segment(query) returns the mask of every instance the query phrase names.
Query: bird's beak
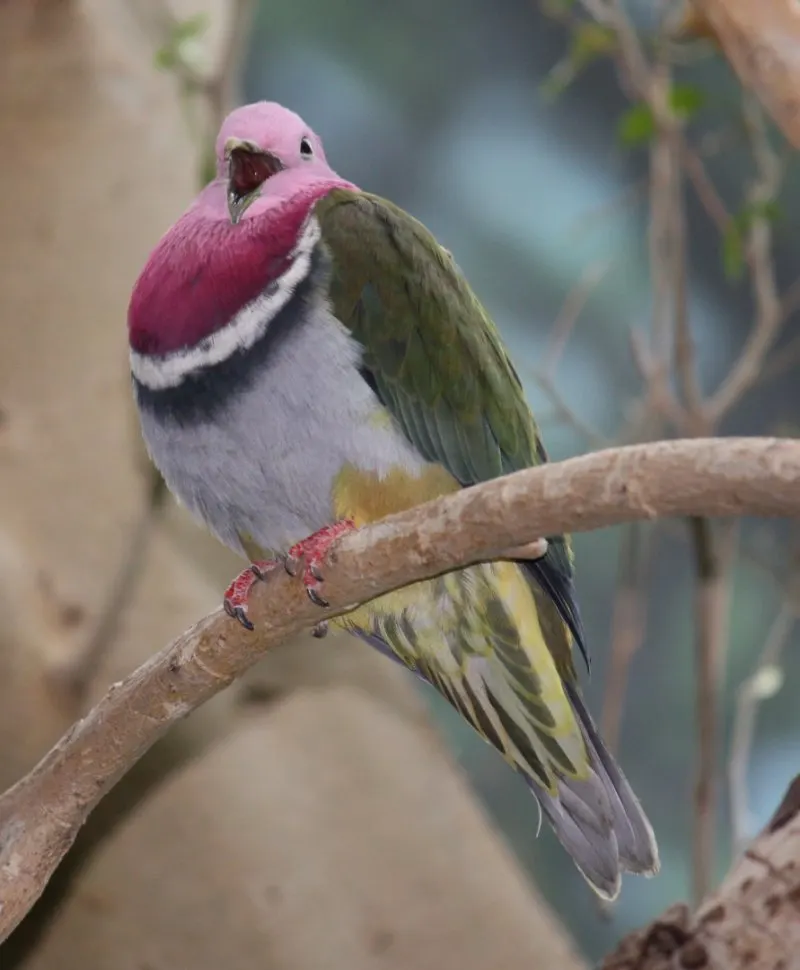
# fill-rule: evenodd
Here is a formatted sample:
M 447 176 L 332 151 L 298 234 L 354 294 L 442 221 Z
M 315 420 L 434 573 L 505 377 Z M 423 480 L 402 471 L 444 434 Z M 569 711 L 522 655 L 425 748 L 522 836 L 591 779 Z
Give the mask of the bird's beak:
M 227 205 L 232 224 L 236 225 L 246 210 L 259 196 L 263 182 L 285 168 L 278 157 L 250 142 L 232 137 L 225 143 L 225 157 L 228 163 Z

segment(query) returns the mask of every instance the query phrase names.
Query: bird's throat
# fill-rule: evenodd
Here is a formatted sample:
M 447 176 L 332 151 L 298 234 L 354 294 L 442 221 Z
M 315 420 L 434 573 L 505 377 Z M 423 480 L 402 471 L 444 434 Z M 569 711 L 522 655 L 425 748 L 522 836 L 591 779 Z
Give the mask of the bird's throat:
M 163 357 L 178 352 L 185 353 L 201 345 L 232 324 L 240 312 L 285 277 L 301 253 L 304 228 L 308 226 L 316 198 L 299 196 L 281 207 L 264 213 L 258 218 L 246 218 L 234 227 L 228 219 L 213 218 L 201 207 L 189 210 L 156 247 L 134 288 L 128 314 L 129 338 L 132 351 L 139 356 Z

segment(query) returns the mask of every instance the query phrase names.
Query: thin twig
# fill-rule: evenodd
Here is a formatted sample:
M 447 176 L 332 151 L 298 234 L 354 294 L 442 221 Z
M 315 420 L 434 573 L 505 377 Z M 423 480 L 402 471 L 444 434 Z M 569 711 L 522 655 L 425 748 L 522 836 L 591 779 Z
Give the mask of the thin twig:
M 717 791 L 718 712 L 722 670 L 728 639 L 730 576 L 735 547 L 735 530 L 728 529 L 724 538 L 716 535 L 711 522 L 705 517 L 692 517 L 689 521 L 693 544 L 696 574 L 695 608 L 696 642 L 695 648 L 697 749 L 695 776 L 693 847 L 693 897 L 698 904 L 707 895 L 714 877 L 714 861 Z
M 728 230 L 731 220 L 731 216 L 710 178 L 699 154 L 692 149 L 683 133 L 679 131 L 676 136 L 680 153 L 681 164 L 688 180 L 693 187 L 699 201 L 722 235 Z
M 557 368 L 572 332 L 591 294 L 607 273 L 609 266 L 608 262 L 596 262 L 587 267 L 578 283 L 568 293 L 555 320 L 541 366 L 531 373 L 532 379 L 548 398 L 555 412 L 564 423 L 571 427 L 593 447 L 603 447 L 609 444 L 608 440 L 578 416 L 560 392 L 555 379 Z
M 668 114 L 667 100 L 672 78 L 667 64 L 659 61 L 654 67 L 651 89 L 655 110 L 657 130 L 650 147 L 649 231 L 648 235 L 652 298 L 651 345 L 650 355 L 653 361 L 652 378 L 658 381 L 668 381 L 671 348 L 673 343 L 674 301 L 674 249 L 672 208 L 675 203 L 677 172 L 674 140 L 671 135 L 673 124 Z
M 639 523 L 633 523 L 624 530 L 620 547 L 618 572 L 611 623 L 609 667 L 600 718 L 601 733 L 607 746 L 612 753 L 617 752 L 627 690 L 629 669 L 634 657 L 641 647 L 644 640 L 647 622 L 647 591 L 657 529 L 646 529 Z
M 569 427 L 585 440 L 587 444 L 594 448 L 601 448 L 606 447 L 611 443 L 609 439 L 578 415 L 561 393 L 556 383 L 545 374 L 535 371 L 530 374 L 532 380 L 548 399 L 554 413 L 561 423 Z
M 621 0 L 581 0 L 582 5 L 591 16 L 599 22 L 609 27 L 615 32 L 619 46 L 618 66 L 620 70 L 620 81 L 633 97 L 648 99 L 650 80 L 650 70 L 646 56 L 635 29 L 626 14 Z
M 633 440 L 637 434 L 643 434 L 645 429 L 649 429 L 648 434 L 653 435 L 660 434 L 664 418 L 674 429 L 683 429 L 686 424 L 684 410 L 672 390 L 664 367 L 655 359 L 645 339 L 641 330 L 631 328 L 628 333 L 632 358 L 644 388 L 644 398 L 641 403 L 640 414 L 633 419 L 623 431 L 621 440 Z
M 550 333 L 547 350 L 541 365 L 541 370 L 553 379 L 571 334 L 591 295 L 607 273 L 610 265 L 608 261 L 596 261 L 586 268 L 578 281 L 571 289 L 567 295 L 557 316 Z
M 728 783 L 730 807 L 732 846 L 734 858 L 742 852 L 748 839 L 751 826 L 747 778 L 758 710 L 762 701 L 768 695 L 764 689 L 764 679 L 768 672 L 775 669 L 795 627 L 797 619 L 797 604 L 793 597 L 786 596 L 770 627 L 752 672 L 738 688 L 733 722 L 731 746 L 728 764 Z
M 770 382 L 776 378 L 782 376 L 800 364 L 800 334 L 790 341 L 765 362 L 755 383 L 759 385 Z
M 688 244 L 686 228 L 685 196 L 681 169 L 679 163 L 679 146 L 676 140 L 676 132 L 674 128 L 669 132 L 674 161 L 671 205 L 670 210 L 670 227 L 673 286 L 674 324 L 674 365 L 684 406 L 687 429 L 696 434 L 708 433 L 709 429 L 704 418 L 705 411 L 703 396 L 700 385 L 694 342 L 690 321 L 688 291 Z
M 756 306 L 756 320 L 743 349 L 727 376 L 708 402 L 709 419 L 714 427 L 756 382 L 766 357 L 778 336 L 784 316 L 778 290 L 772 253 L 772 227 L 769 219 L 757 210 L 750 222 L 747 238 L 747 249 L 751 258 L 751 276 Z M 750 206 L 761 206 L 775 199 L 782 179 L 783 168 L 770 145 L 761 110 L 751 97 L 745 95 L 744 104 L 746 126 L 757 168 L 757 176 L 747 193 Z

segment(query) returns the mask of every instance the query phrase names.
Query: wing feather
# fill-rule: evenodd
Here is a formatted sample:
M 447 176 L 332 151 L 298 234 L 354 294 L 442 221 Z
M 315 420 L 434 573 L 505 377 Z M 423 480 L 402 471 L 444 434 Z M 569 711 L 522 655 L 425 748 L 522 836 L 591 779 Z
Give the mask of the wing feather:
M 552 536 L 546 556 L 534 562 L 486 564 L 475 566 L 382 598 L 344 619 L 358 634 L 411 669 L 432 686 L 528 780 L 563 844 L 598 891 L 612 897 L 618 888 L 620 863 L 636 871 L 651 871 L 658 862 L 651 831 L 623 776 L 600 741 L 574 686 L 573 642 L 586 654 L 583 630 L 574 594 L 571 552 L 567 536 Z M 352 190 L 336 189 L 316 205 L 324 242 L 332 254 L 331 301 L 336 315 L 362 345 L 365 378 L 406 436 L 426 460 L 443 466 L 463 487 L 548 460 L 518 378 L 493 324 L 451 258 L 421 224 L 385 200 Z

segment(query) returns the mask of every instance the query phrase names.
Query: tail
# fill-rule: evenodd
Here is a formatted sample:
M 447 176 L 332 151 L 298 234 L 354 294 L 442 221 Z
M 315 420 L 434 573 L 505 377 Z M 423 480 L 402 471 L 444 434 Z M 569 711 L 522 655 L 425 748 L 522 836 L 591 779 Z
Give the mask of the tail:
M 579 722 L 586 745 L 592 771 L 589 777 L 580 781 L 559 777 L 557 795 L 551 795 L 532 781 L 530 786 L 560 841 L 590 885 L 601 897 L 611 900 L 618 895 L 622 871 L 653 876 L 659 869 L 658 849 L 652 828 L 643 810 L 621 770 L 605 746 L 576 687 L 565 683 L 565 690 Z
M 561 842 L 597 893 L 611 899 L 618 893 L 622 870 L 652 874 L 659 866 L 653 833 L 629 785 L 604 746 L 574 685 L 569 663 L 558 664 L 547 638 L 570 653 L 567 628 L 543 592 L 541 610 L 537 610 L 536 589 L 516 565 L 499 561 L 450 573 L 371 603 L 361 615 L 349 614 L 344 623 L 387 655 L 403 663 L 434 688 L 527 780 Z

